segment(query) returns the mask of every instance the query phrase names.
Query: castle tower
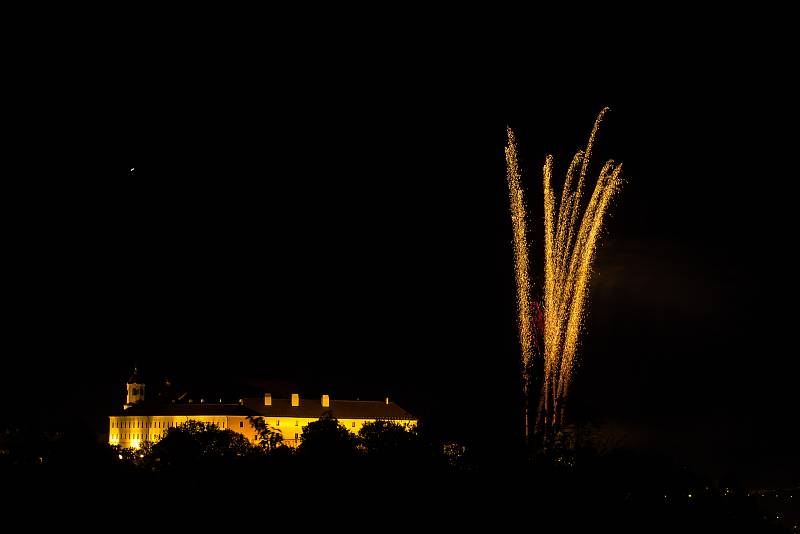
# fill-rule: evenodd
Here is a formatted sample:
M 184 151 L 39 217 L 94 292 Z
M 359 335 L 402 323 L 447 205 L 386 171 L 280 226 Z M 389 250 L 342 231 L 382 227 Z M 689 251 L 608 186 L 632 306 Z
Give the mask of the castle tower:
M 127 391 L 126 402 L 123 409 L 127 409 L 135 404 L 144 401 L 145 395 L 145 385 L 138 372 L 138 368 L 135 367 L 133 375 L 128 380 L 126 385 L 127 387 Z

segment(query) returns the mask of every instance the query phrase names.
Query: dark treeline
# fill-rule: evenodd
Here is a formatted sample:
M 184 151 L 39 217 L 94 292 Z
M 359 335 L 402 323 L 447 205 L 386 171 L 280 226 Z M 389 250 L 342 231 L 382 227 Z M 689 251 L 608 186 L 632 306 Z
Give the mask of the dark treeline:
M 238 433 L 194 421 L 170 430 L 161 441 L 133 450 L 99 444 L 90 433 L 74 429 L 52 433 L 7 429 L 0 443 L 0 473 L 14 504 L 29 505 L 49 513 L 36 515 L 39 523 L 80 521 L 132 530 L 210 530 L 216 524 L 237 530 L 307 530 L 317 524 L 375 531 L 438 528 L 524 529 L 535 532 L 586 532 L 608 527 L 617 532 L 785 532 L 764 518 L 753 498 L 733 481 L 712 482 L 664 458 L 627 450 L 605 448 L 585 438 L 580 444 L 560 442 L 547 451 L 527 456 L 499 443 L 494 451 L 474 451 L 455 443 L 443 443 L 431 438 L 424 425 L 411 431 L 383 420 L 366 426 L 355 436 L 333 418 L 324 418 L 305 427 L 299 448 L 283 447 L 268 427 L 257 428 L 262 441 L 254 446 Z

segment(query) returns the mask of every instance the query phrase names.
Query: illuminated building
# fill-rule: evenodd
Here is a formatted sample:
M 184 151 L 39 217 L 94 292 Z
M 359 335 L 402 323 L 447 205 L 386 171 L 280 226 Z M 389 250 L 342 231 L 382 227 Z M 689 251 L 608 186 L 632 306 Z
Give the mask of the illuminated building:
M 305 425 L 318 419 L 328 412 L 353 433 L 357 433 L 365 423 L 377 420 L 389 420 L 404 425 L 415 426 L 418 419 L 387 398 L 382 401 L 337 400 L 323 394 L 319 399 L 300 398 L 299 394 L 293 393 L 290 398 L 273 398 L 269 392 L 259 397 L 241 398 L 238 403 L 208 402 L 202 398 L 198 403 L 184 398 L 145 400 L 145 383 L 135 370 L 127 384 L 126 402 L 120 414 L 109 416 L 109 444 L 137 448 L 146 441 L 156 442 L 170 429 L 190 420 L 214 424 L 223 429 L 230 429 L 243 435 L 255 444 L 257 436 L 255 429 L 248 418 L 261 418 L 271 428 L 280 432 L 283 437 L 283 444 L 294 447 L 298 445 Z

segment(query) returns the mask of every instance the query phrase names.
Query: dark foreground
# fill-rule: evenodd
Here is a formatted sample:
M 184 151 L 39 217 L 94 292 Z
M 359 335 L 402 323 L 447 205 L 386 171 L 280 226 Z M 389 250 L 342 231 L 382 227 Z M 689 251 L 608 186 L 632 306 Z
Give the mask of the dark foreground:
M 766 519 L 758 498 L 739 488 L 714 487 L 661 459 L 621 452 L 600 457 L 557 460 L 541 457 L 533 461 L 510 456 L 481 464 L 443 459 L 388 460 L 365 457 L 310 457 L 274 452 L 262 457 L 205 461 L 159 469 L 109 457 L 103 459 L 79 457 L 52 465 L 5 466 L 2 475 L 8 514 L 27 518 L 32 527 L 63 529 L 73 525 L 110 532 L 213 531 L 260 532 L 330 530 L 379 531 L 446 531 L 465 530 L 547 532 L 703 532 L 762 533 L 790 532 L 772 518 Z

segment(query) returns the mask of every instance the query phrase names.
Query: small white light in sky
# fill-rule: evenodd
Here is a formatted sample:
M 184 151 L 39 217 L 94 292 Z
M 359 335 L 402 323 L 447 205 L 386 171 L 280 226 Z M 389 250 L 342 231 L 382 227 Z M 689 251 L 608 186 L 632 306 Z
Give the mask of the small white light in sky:
M 134 170 L 134 168 L 131 168 L 130 171 L 133 172 Z

